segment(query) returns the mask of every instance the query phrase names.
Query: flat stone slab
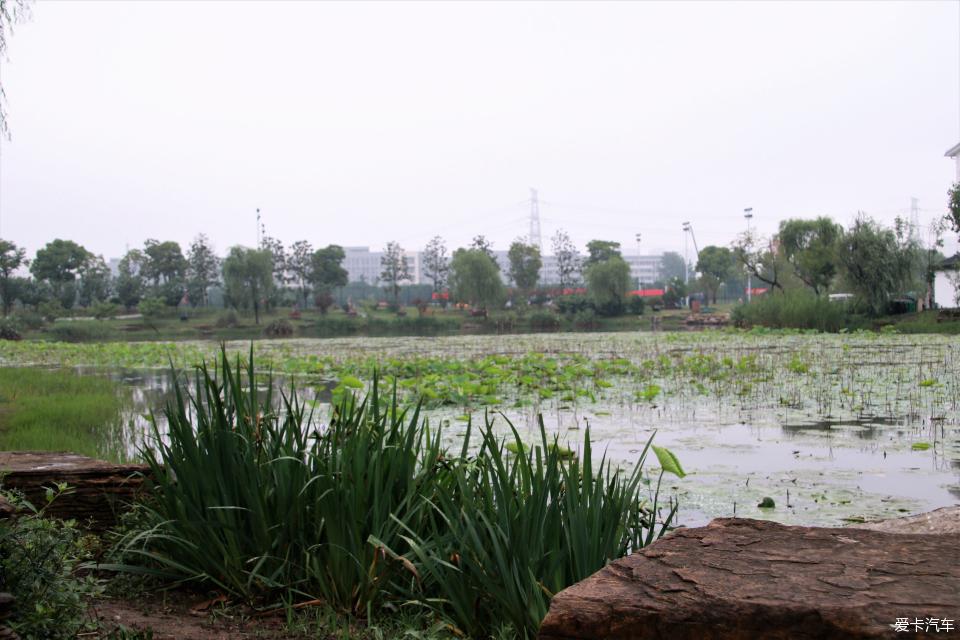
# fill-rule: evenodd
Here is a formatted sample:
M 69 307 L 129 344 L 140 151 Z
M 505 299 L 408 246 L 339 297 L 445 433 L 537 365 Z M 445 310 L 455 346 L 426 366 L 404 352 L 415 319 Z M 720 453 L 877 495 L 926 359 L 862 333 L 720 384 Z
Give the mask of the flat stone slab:
M 808 528 L 748 519 L 717 519 L 705 527 L 678 530 L 638 553 L 616 561 L 585 580 L 555 595 L 539 633 L 541 640 L 602 639 L 741 640 L 764 639 L 841 639 L 940 636 L 942 632 L 928 624 L 926 632 L 916 633 L 915 619 L 951 620 L 951 633 L 960 635 L 960 534 L 896 533 L 850 528 Z M 909 620 L 908 634 L 895 631 L 897 619 Z
M 57 498 L 47 509 L 46 513 L 55 517 L 76 519 L 80 524 L 95 529 L 104 529 L 114 524 L 120 507 L 134 499 L 149 472 L 149 466 L 137 464 L 116 464 L 76 454 L 63 452 L 17 451 L 0 451 L 0 488 L 20 490 L 37 509 L 46 505 L 46 488 L 61 483 L 68 484 L 68 493 Z
M 960 534 L 960 505 L 950 507 L 944 507 L 928 512 L 916 515 L 852 525 L 849 528 L 867 529 L 892 533 L 941 534 Z

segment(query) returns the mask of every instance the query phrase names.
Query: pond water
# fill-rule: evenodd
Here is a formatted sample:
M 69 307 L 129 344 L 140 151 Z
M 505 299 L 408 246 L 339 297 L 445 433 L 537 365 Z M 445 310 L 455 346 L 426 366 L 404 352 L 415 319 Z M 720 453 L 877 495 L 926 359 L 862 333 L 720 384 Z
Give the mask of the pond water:
M 397 379 L 399 392 L 410 398 L 430 394 L 425 413 L 432 422 L 446 425 L 445 436 L 452 447 L 463 437 L 467 417 L 479 423 L 489 411 L 505 433 L 508 418 L 528 442 L 538 441 L 537 414 L 542 414 L 547 429 L 577 451 L 588 428 L 594 448 L 627 467 L 633 464 L 649 439 L 674 451 L 689 474 L 684 479 L 664 476 L 665 491 L 680 498 L 680 523 L 697 526 L 714 517 L 735 515 L 775 519 L 786 523 L 839 525 L 846 522 L 914 513 L 960 502 L 960 341 L 944 336 L 852 335 L 794 335 L 711 332 L 700 334 L 546 334 L 538 335 L 259 341 L 254 344 L 257 363 L 278 373 L 274 384 L 295 384 L 323 415 L 332 396 L 350 386 L 369 385 L 372 366 Z M 205 342 L 142 345 L 0 346 L 0 364 L 74 366 L 83 374 L 106 373 L 128 387 L 131 398 L 120 429 L 105 430 L 111 446 L 130 455 L 149 442 L 147 413 L 160 408 L 170 395 L 172 375 L 163 367 L 170 357 L 180 366 L 215 356 L 218 347 Z M 249 343 L 227 344 L 228 350 L 248 353 Z M 759 509 L 763 497 L 774 498 L 775 509 Z

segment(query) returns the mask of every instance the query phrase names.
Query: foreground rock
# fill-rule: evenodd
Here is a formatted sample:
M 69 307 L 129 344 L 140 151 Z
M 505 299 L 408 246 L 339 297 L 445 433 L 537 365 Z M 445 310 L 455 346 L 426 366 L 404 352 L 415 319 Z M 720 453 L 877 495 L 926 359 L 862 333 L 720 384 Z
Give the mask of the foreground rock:
M 681 529 L 639 553 L 620 560 L 555 596 L 540 631 L 541 640 L 626 638 L 637 639 L 669 638 L 673 640 L 885 638 L 898 636 L 895 627 L 898 619 L 907 619 L 910 638 L 917 635 L 914 619 L 951 619 L 951 633 L 957 633 L 960 615 L 960 535 L 887 533 L 869 530 L 795 527 L 747 519 L 717 519 L 704 528 Z M 934 637 L 939 629 L 924 624 L 930 636 Z
M 49 507 L 45 513 L 56 517 L 76 519 L 79 523 L 99 531 L 113 525 L 124 505 L 132 501 L 143 484 L 148 466 L 135 464 L 119 465 L 71 453 L 45 452 L 0 452 L 0 487 L 21 491 L 36 508 L 45 506 L 47 488 L 64 482 L 69 486 L 68 494 L 60 496 Z
M 960 506 L 938 508 L 932 511 L 916 515 L 852 525 L 851 528 L 866 529 L 891 533 L 940 534 L 960 534 Z

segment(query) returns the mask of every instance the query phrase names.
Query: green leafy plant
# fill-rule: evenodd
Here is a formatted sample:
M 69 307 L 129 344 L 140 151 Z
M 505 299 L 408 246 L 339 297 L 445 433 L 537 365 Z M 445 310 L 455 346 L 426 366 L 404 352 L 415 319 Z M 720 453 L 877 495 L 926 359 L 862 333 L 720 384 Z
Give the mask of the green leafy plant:
M 75 522 L 43 518 L 45 507 L 37 508 L 15 493 L 3 492 L 3 496 L 20 511 L 17 517 L 0 521 L 0 591 L 12 593 L 16 604 L 8 625 L 24 639 L 48 639 L 53 640 L 73 638 L 88 626 L 85 599 L 100 592 L 100 586 L 92 576 L 80 577 L 76 572 L 80 563 L 90 558 L 94 542 L 76 527 Z M 62 484 L 47 491 L 47 505 L 68 491 L 66 485 Z

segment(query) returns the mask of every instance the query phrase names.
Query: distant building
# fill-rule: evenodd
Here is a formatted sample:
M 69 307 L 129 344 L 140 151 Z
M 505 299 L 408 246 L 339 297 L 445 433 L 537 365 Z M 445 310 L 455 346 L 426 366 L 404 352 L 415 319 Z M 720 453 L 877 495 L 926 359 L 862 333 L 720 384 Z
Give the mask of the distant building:
M 960 254 L 957 254 L 944 260 L 935 270 L 934 291 L 934 300 L 937 305 L 942 308 L 956 308 L 958 305 L 956 297 L 957 293 L 955 282 L 960 276 Z
M 630 266 L 631 277 L 638 281 L 639 285 L 651 285 L 661 279 L 661 273 L 662 255 L 642 255 L 638 254 L 630 255 L 624 255 L 624 259 Z
M 956 168 L 956 181 L 960 182 L 960 142 L 958 144 L 949 149 L 945 154 L 946 157 L 953 158 L 955 162 Z
M 373 285 L 379 284 L 382 271 L 381 258 L 385 254 L 381 251 L 371 251 L 369 247 L 344 247 L 345 258 L 341 266 L 348 272 L 348 281 L 352 283 L 361 282 Z M 405 255 L 411 279 L 402 284 L 420 284 L 422 280 L 422 268 L 420 252 L 406 251 Z
M 368 246 L 344 247 L 345 257 L 342 266 L 347 271 L 349 283 L 363 282 L 377 286 L 380 282 L 382 251 L 371 251 Z M 631 277 L 641 285 L 650 285 L 660 280 L 662 255 L 629 255 L 622 256 L 630 267 Z M 560 281 L 557 260 L 555 255 L 543 255 L 539 281 L 540 286 L 558 285 Z M 411 280 L 403 284 L 414 284 L 429 283 L 423 272 L 423 253 L 418 251 L 405 252 L 411 276 Z M 493 256 L 500 269 L 501 278 L 506 285 L 511 284 L 509 275 L 510 267 L 508 251 L 502 250 L 493 250 Z M 585 256 L 578 256 L 582 261 Z

